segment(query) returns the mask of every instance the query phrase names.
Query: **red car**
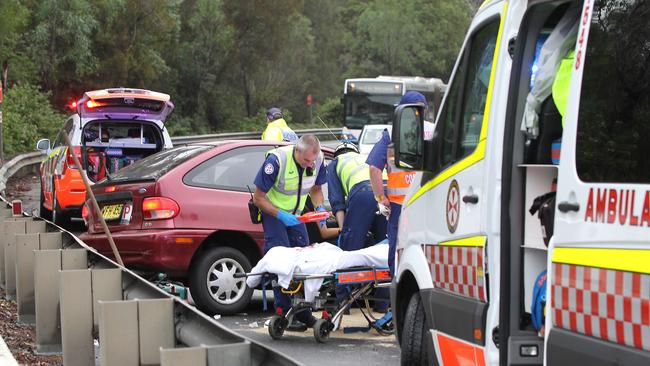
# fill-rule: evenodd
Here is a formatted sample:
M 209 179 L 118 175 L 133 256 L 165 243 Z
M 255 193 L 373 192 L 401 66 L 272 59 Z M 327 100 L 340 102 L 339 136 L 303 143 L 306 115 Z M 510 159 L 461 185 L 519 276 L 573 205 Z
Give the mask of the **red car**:
M 264 234 L 261 224 L 252 224 L 248 209 L 248 203 L 254 190 L 254 178 L 263 162 L 267 151 L 277 146 L 274 142 L 252 141 L 224 141 L 178 147 L 149 156 L 111 175 L 93 186 L 93 191 L 125 265 L 132 269 L 167 273 L 170 277 L 188 280 L 194 302 L 203 312 L 224 314 L 240 312 L 249 302 L 253 290 L 246 287 L 244 278 L 235 278 L 233 274 L 248 272 L 263 255 Z M 81 235 L 81 239 L 102 253 L 112 257 L 111 250 L 96 213 L 87 200 L 82 214 L 88 225 L 88 232 Z M 332 149 L 322 148 L 327 157 L 332 155 Z

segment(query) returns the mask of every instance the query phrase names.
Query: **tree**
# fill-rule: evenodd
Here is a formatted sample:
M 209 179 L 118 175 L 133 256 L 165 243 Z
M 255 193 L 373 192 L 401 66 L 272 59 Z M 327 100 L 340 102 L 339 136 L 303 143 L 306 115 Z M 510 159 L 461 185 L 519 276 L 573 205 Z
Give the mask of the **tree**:
M 20 153 L 33 150 L 38 139 L 43 138 L 53 139 L 64 120 L 64 116 L 55 110 L 49 102 L 50 93 L 43 93 L 34 86 L 25 84 L 12 88 L 7 92 L 4 105 L 4 119 L 3 123 L 4 143 L 4 149 L 6 154 Z
M 41 83 L 45 90 L 52 90 L 56 93 L 68 90 L 95 71 L 97 66 L 97 59 L 93 54 L 92 40 L 91 36 L 98 24 L 92 13 L 92 8 L 86 0 L 44 0 L 38 3 L 34 16 L 34 29 L 30 36 L 29 53 L 37 65 L 41 75 Z
M 3 0 L 0 4 L 0 82 L 3 88 L 7 90 L 10 64 L 16 67 L 17 72 L 15 79 L 27 79 L 29 74 L 33 75 L 33 72 L 27 72 L 31 68 L 23 66 L 34 65 L 28 61 L 29 59 L 19 49 L 19 40 L 21 35 L 25 30 L 28 24 L 28 19 L 29 13 L 28 9 L 17 0 Z
M 298 94 L 299 90 L 294 90 L 298 79 L 304 81 L 305 72 L 313 58 L 313 41 L 308 20 L 302 15 L 302 0 L 290 0 L 279 2 L 272 2 L 261 0 L 225 0 L 223 7 L 227 22 L 234 28 L 234 82 L 238 83 L 237 89 L 242 96 L 246 116 L 251 116 L 261 107 L 277 104 L 283 95 Z

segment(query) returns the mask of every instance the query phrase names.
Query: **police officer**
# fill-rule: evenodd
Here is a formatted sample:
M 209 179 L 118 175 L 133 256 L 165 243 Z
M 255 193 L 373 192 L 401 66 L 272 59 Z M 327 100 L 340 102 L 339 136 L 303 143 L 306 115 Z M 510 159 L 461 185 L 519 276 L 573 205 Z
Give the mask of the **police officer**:
M 302 211 L 309 194 L 317 211 L 324 211 L 321 185 L 326 183 L 326 171 L 319 141 L 314 135 L 309 134 L 301 137 L 296 144 L 279 147 L 269 152 L 255 179 L 256 190 L 253 197 L 254 204 L 262 211 L 262 222 L 265 240 L 264 249 L 265 253 L 275 246 L 294 247 L 303 247 L 309 244 L 308 236 L 305 225 L 295 217 Z M 291 306 L 290 298 L 284 294 L 276 287 L 274 291 L 275 298 L 274 305 L 276 312 L 287 312 Z M 296 314 L 296 318 L 305 325 L 293 324 L 287 329 L 292 330 L 303 330 L 307 328 L 303 325 L 311 327 L 316 321 L 309 311 Z
M 266 116 L 267 122 L 267 127 L 262 135 L 262 140 L 295 142 L 299 138 L 296 134 L 287 124 L 280 109 L 274 107 L 267 110 Z
M 395 166 L 391 138 L 387 130 L 384 130 L 380 141 L 375 144 L 366 161 L 369 166 L 370 179 L 374 197 L 378 204 L 390 208 L 388 227 L 389 252 L 388 261 L 392 276 L 394 273 L 396 242 L 398 230 L 398 222 L 405 196 L 409 188 L 415 172 L 405 171 Z M 421 93 L 414 91 L 409 91 L 403 95 L 398 105 L 407 104 L 420 104 L 426 107 L 427 103 L 426 99 Z M 384 192 L 382 176 L 382 172 L 385 167 L 388 171 L 388 178 L 386 194 Z M 432 134 L 433 124 L 425 121 L 425 135 Z
M 333 159 L 327 168 L 328 197 L 341 231 L 338 242 L 340 248 L 347 251 L 362 249 L 365 245 L 367 233 L 371 231 L 374 235 L 375 244 L 386 238 L 387 222 L 384 216 L 376 215 L 377 206 L 370 183 L 370 178 L 368 166 L 365 162 L 365 158 L 360 155 L 357 147 L 350 143 L 343 143 L 336 148 Z

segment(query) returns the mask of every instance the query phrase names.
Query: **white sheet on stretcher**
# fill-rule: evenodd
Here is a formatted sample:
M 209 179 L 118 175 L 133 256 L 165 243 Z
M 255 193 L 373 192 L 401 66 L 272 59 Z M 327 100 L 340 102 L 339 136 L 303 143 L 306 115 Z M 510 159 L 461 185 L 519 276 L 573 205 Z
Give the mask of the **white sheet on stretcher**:
M 278 275 L 278 284 L 284 288 L 288 288 L 294 273 L 309 274 L 327 274 L 342 269 L 358 266 L 388 267 L 388 244 L 379 244 L 359 250 L 346 252 L 329 243 L 317 243 L 306 247 L 298 248 L 275 247 L 270 250 L 266 254 L 251 271 L 251 273 L 272 273 Z M 305 300 L 309 302 L 313 301 L 324 279 L 312 279 L 304 281 L 304 288 Z M 248 287 L 256 287 L 260 282 L 263 276 L 253 276 L 246 279 Z

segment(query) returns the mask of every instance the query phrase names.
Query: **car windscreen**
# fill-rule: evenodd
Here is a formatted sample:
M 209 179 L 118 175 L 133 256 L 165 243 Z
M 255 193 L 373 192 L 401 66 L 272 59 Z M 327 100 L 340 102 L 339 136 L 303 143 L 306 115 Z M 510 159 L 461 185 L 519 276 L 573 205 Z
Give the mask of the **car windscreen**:
M 112 182 L 121 181 L 148 180 L 156 180 L 177 166 L 197 155 L 214 147 L 212 146 L 182 146 L 157 153 L 142 159 L 133 164 L 128 166 L 109 176 L 108 180 Z

